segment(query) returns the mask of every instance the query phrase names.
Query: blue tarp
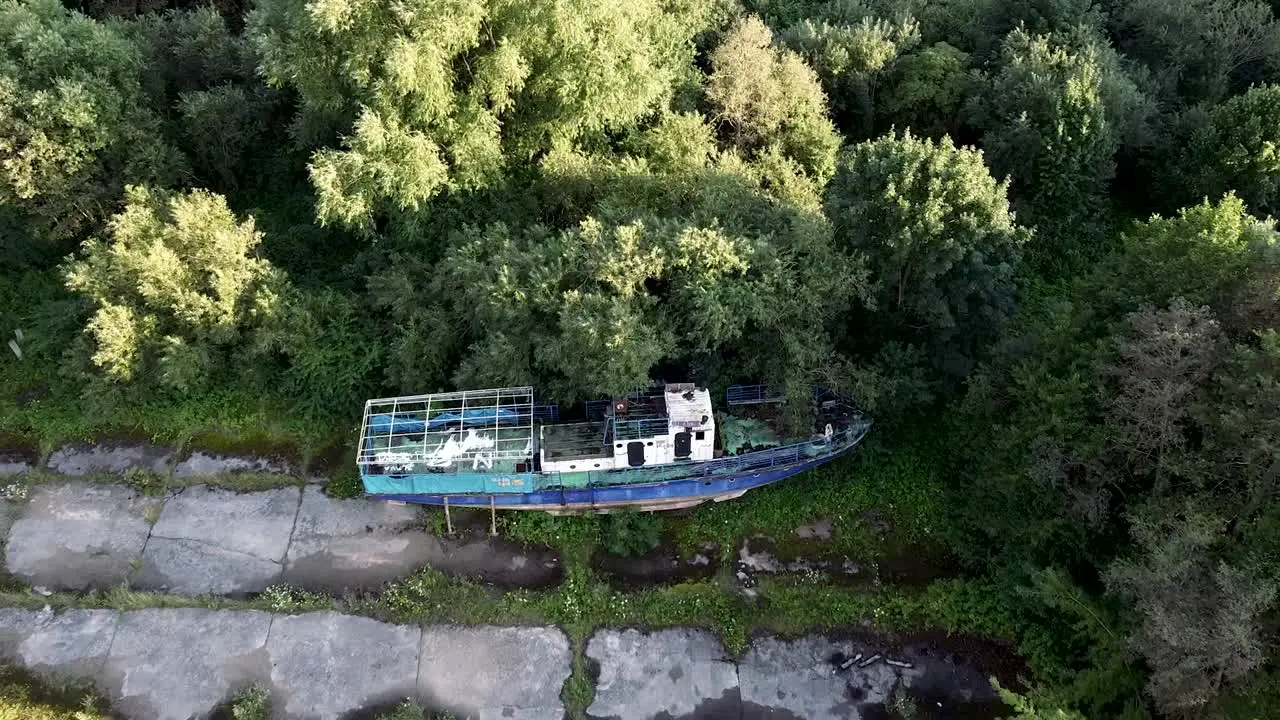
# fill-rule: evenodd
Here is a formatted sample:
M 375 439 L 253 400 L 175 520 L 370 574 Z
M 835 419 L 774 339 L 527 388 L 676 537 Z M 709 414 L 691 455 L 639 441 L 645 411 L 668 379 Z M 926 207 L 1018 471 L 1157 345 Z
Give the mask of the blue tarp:
M 463 427 L 474 426 L 508 425 L 518 423 L 521 415 L 513 410 L 502 408 L 482 408 L 463 411 L 452 411 L 439 414 L 427 421 L 393 414 L 376 414 L 369 417 L 367 425 L 367 435 L 409 434 L 440 430 L 460 423 Z

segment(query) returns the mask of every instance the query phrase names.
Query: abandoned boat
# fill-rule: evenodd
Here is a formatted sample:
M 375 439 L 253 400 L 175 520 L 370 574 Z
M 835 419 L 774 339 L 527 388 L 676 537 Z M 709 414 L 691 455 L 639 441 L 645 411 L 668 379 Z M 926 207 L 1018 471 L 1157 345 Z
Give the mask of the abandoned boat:
M 537 404 L 531 387 L 453 392 L 370 400 L 365 405 L 357 463 L 367 495 L 380 499 L 446 506 L 541 510 L 553 512 L 608 512 L 621 509 L 664 510 L 735 498 L 752 489 L 801 473 L 852 451 L 872 424 L 852 403 L 830 391 L 814 389 L 812 401 L 799 409 L 765 386 L 730 386 L 726 393 L 726 412 L 715 413 L 709 390 L 690 384 L 667 384 L 613 400 L 588 402 L 577 422 L 561 422 L 558 406 Z

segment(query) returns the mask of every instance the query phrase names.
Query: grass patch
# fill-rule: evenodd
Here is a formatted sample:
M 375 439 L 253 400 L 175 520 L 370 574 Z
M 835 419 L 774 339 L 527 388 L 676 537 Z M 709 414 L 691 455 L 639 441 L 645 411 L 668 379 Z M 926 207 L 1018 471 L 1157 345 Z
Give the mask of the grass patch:
M 56 684 L 36 677 L 27 671 L 7 664 L 0 664 L 0 720 L 107 720 L 110 710 L 106 702 L 88 684 L 72 683 Z
M 526 546 L 542 546 L 554 548 L 562 553 L 566 567 L 577 565 L 586 566 L 593 550 L 602 543 L 602 516 L 588 514 L 557 516 L 540 512 L 510 512 L 499 515 L 498 524 L 500 534 Z
M 654 513 L 643 513 L 631 511 L 608 514 L 602 519 L 600 530 L 601 542 L 605 550 L 612 554 L 625 557 L 643 554 L 657 547 L 662 542 L 663 524 L 662 517 Z
M 125 586 L 119 586 L 104 590 L 94 590 L 82 593 L 60 592 L 45 595 L 26 589 L 11 586 L 7 589 L 0 590 L 0 607 L 11 607 L 38 610 L 48 606 L 54 610 L 77 609 L 107 609 L 127 611 L 156 608 L 196 608 L 216 610 L 269 610 L 266 604 L 259 600 L 235 599 L 213 596 L 187 596 L 145 591 L 132 590 Z
M 189 452 L 202 452 L 215 455 L 250 456 L 286 464 L 300 474 L 304 466 L 305 438 L 293 433 L 276 434 L 258 431 L 242 431 L 237 433 L 215 432 L 201 432 L 192 436 L 186 441 L 184 449 Z
M 785 634 L 828 630 L 869 622 L 873 628 L 884 631 L 942 628 L 950 632 L 1012 639 L 1015 626 L 990 586 L 970 580 L 946 580 L 918 588 L 883 587 L 871 589 L 814 585 L 774 578 L 761 581 L 762 599 L 747 599 L 721 578 L 632 591 L 615 590 L 583 567 L 571 566 L 562 585 L 552 590 L 518 590 L 500 592 L 467 580 L 448 577 L 437 571 L 423 570 L 408 578 L 388 584 L 382 592 L 340 601 L 340 609 L 393 623 L 550 624 L 560 626 L 573 638 L 584 638 L 599 627 L 620 626 L 653 629 L 671 627 L 702 627 L 718 633 L 730 653 L 746 650 L 752 630 L 766 630 Z
M 894 542 L 904 544 L 931 542 L 939 533 L 943 520 L 944 458 L 940 428 L 913 426 L 889 434 L 872 432 L 853 456 L 802 474 L 795 478 L 752 491 L 732 502 L 701 505 L 690 517 L 672 520 L 677 543 L 683 552 L 690 553 L 706 543 L 715 543 L 730 555 L 743 538 L 760 533 L 775 538 L 781 550 L 800 542 L 794 537 L 796 528 L 824 517 L 832 521 L 833 537 L 823 544 L 824 551 L 866 561 L 882 553 L 885 539 L 866 525 L 862 516 L 872 510 L 884 515 L 891 524 Z
M 239 692 L 232 700 L 230 706 L 230 715 L 233 720 L 271 720 L 269 701 L 269 689 L 262 685 L 255 684 Z
M 334 474 L 324 486 L 324 491 L 326 495 L 333 498 L 348 499 L 362 497 L 365 492 L 363 484 L 359 474 L 355 467 L 346 467 Z
M 206 476 L 198 476 L 183 478 L 170 477 L 166 482 L 168 487 L 177 488 L 201 485 L 240 492 L 248 492 L 261 491 L 286 487 L 297 487 L 305 485 L 305 481 L 298 475 L 255 472 L 232 472 Z
M 586 710 L 594 700 L 596 682 L 598 678 L 598 668 L 593 667 L 584 654 L 586 641 L 585 637 L 575 637 L 571 639 L 572 650 L 571 673 L 562 687 L 561 698 L 564 704 L 567 716 L 576 720 L 586 720 Z

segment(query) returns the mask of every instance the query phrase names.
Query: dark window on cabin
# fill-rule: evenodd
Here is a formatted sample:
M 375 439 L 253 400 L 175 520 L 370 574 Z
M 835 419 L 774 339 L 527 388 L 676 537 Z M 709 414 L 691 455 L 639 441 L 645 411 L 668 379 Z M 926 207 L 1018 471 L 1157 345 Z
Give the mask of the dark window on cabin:
M 677 459 L 682 459 L 690 457 L 691 453 L 691 434 L 687 431 L 677 433 L 674 437 L 674 457 Z
M 705 438 L 705 431 L 697 431 L 695 434 L 695 439 L 698 440 L 704 440 Z
M 643 442 L 637 441 L 627 443 L 628 465 L 632 467 L 638 467 L 644 465 L 645 461 L 645 446 Z

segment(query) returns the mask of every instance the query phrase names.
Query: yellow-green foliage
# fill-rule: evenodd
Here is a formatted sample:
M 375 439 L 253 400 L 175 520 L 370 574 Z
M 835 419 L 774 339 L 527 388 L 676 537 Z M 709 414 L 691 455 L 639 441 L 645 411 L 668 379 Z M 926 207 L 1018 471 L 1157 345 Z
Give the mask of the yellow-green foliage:
M 268 262 L 253 256 L 261 238 L 252 220 L 238 221 L 222 197 L 200 190 L 175 195 L 133 186 L 128 189 L 126 209 L 111 220 L 109 241 L 89 240 L 84 245 L 81 258 L 66 269 L 67 286 L 87 297 L 97 309 L 86 330 L 94 343 L 92 361 L 110 381 L 129 382 L 154 373 L 162 386 L 183 391 L 198 387 L 227 362 L 226 354 L 244 346 L 248 330 L 273 311 L 279 278 Z
M 0 720 L 107 720 L 107 715 L 103 710 L 100 700 L 93 694 L 75 689 L 68 689 L 58 692 L 31 679 L 25 672 L 9 667 L 0 666 Z

